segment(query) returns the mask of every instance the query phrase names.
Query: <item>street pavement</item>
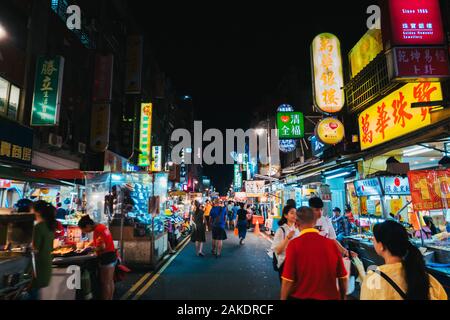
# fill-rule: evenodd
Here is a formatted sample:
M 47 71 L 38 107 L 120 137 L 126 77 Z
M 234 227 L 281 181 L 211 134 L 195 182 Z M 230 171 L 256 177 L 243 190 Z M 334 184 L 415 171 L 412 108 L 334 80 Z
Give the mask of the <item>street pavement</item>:
M 207 256 L 203 258 L 195 256 L 195 245 L 189 242 L 176 256 L 172 257 L 172 261 L 162 268 L 159 275 L 149 275 L 147 270 L 136 270 L 122 283 L 118 284 L 116 291 L 116 298 L 126 298 L 130 299 L 155 300 L 274 300 L 279 298 L 280 286 L 277 273 L 273 269 L 271 259 L 267 252 L 270 246 L 270 242 L 262 237 L 249 232 L 244 246 L 239 246 L 239 240 L 232 232 L 228 232 L 228 240 L 224 241 L 224 246 L 221 258 L 215 258 L 211 253 L 211 233 L 208 232 L 204 252 Z M 138 281 L 145 275 L 145 281 Z

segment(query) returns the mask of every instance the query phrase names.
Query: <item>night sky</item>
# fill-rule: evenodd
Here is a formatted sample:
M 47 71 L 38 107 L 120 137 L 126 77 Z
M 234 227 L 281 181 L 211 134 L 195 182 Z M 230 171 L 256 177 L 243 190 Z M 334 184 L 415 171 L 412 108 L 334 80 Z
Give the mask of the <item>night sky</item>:
M 338 1 L 318 1 L 308 4 L 304 1 L 297 1 L 293 4 L 285 5 L 272 1 L 270 6 L 265 6 L 255 1 L 251 6 L 243 7 L 242 2 L 222 1 L 191 1 L 183 5 L 173 4 L 164 7 L 153 5 L 153 1 L 132 0 L 128 1 L 136 10 L 136 15 L 150 39 L 154 52 L 161 67 L 172 80 L 179 93 L 192 95 L 195 108 L 195 119 L 203 121 L 204 128 L 248 128 L 253 110 L 257 109 L 262 97 L 275 91 L 282 77 L 290 67 L 295 67 L 302 82 L 303 89 L 311 90 L 310 53 L 310 43 L 317 34 L 324 32 L 334 33 L 341 41 L 343 59 L 345 60 L 348 52 L 366 31 L 367 7 L 372 4 L 376 4 L 376 0 Z M 232 166 L 211 166 L 205 168 L 206 174 L 212 177 L 213 183 L 221 192 L 225 191 L 233 181 Z

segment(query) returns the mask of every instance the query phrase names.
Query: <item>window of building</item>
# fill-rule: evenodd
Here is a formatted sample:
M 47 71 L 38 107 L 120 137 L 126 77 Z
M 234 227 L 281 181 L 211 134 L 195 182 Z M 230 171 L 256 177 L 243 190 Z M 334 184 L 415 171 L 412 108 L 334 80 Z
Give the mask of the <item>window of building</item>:
M 13 85 L 6 80 L 0 77 L 0 116 L 3 116 L 13 120 L 17 120 L 21 89 Z

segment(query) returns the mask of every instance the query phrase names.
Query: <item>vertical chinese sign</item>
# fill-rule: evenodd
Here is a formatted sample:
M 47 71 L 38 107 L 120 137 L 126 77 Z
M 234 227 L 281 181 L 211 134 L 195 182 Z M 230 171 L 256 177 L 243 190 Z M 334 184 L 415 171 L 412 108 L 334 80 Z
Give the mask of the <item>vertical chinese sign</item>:
M 64 66 L 64 58 L 60 56 L 50 57 L 43 56 L 38 58 L 36 72 L 34 93 L 31 120 L 31 126 L 54 126 L 58 124 L 59 120 L 59 113 L 62 89 Z
M 374 105 L 373 105 L 361 113 L 358 120 L 359 124 L 361 149 L 364 150 L 386 142 L 430 125 L 432 122 L 430 111 L 430 107 L 412 108 L 411 104 L 417 102 L 439 101 L 443 99 L 441 84 L 437 82 L 426 82 L 422 83 L 410 83 L 395 91 Z
M 152 164 L 150 163 L 151 143 L 152 121 L 152 103 L 142 103 L 141 106 L 140 130 L 139 135 L 140 135 L 139 140 L 139 148 L 140 152 L 138 162 L 138 166 L 143 167 L 148 167 Z
M 445 170 L 432 170 L 412 171 L 408 172 L 408 177 L 414 211 L 423 211 L 449 209 L 450 203 L 450 169 Z
M 315 37 L 312 43 L 311 49 L 312 53 L 313 86 L 314 104 L 321 112 L 330 114 L 340 112 L 343 108 L 345 101 L 342 61 L 339 38 L 329 33 L 324 33 Z
M 162 171 L 162 146 L 153 146 L 152 149 L 152 156 L 151 171 L 154 172 L 158 172 Z
M 241 191 L 242 187 L 242 172 L 239 164 L 235 164 L 234 167 L 234 191 Z
M 299 112 L 279 112 L 277 115 L 277 124 L 279 136 L 279 139 L 300 139 L 304 137 L 304 118 L 303 113 Z
M 129 36 L 127 40 L 126 71 L 126 79 L 125 90 L 127 94 L 140 94 L 142 87 L 142 75 L 143 53 L 143 37 L 138 35 Z

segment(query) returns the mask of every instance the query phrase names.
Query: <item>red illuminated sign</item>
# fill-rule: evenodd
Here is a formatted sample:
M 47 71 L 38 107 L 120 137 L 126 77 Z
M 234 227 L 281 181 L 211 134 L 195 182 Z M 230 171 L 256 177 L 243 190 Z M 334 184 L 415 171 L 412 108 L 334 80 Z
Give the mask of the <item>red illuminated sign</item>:
M 6 189 L 11 187 L 11 182 L 10 180 L 6 180 L 0 179 L 0 189 Z
M 446 50 L 444 47 L 397 47 L 392 50 L 394 73 L 390 78 L 399 79 L 409 79 L 413 80 L 424 79 L 436 81 L 442 78 L 450 77 L 449 62 Z
M 437 45 L 444 44 L 445 40 L 439 0 L 386 0 L 388 3 L 388 15 L 391 19 L 383 22 L 390 24 L 388 32 L 385 24 L 383 27 L 385 32 L 384 36 L 386 41 L 390 41 L 390 46 L 403 45 Z

